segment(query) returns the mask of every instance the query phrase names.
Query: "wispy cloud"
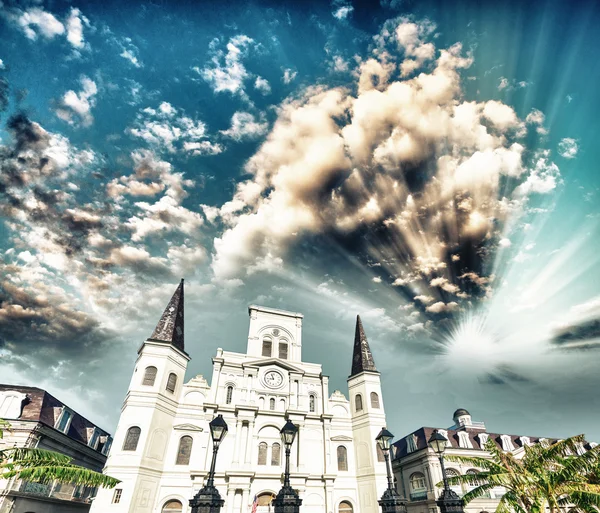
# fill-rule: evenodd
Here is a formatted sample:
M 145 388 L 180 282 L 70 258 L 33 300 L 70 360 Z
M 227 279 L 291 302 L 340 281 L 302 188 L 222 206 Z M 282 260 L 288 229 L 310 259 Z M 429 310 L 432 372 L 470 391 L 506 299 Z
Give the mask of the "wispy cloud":
M 576 140 L 572 138 L 563 138 L 558 145 L 558 151 L 560 155 L 564 158 L 568 159 L 572 159 L 576 157 L 579 150 L 579 146 Z

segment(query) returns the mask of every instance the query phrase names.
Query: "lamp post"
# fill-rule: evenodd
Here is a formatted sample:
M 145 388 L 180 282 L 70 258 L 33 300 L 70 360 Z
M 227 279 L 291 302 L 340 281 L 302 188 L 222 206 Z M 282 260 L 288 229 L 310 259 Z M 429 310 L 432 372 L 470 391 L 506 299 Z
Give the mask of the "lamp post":
M 224 503 L 217 489 L 214 485 L 214 477 L 217 453 L 220 445 L 228 431 L 228 427 L 222 415 L 220 414 L 209 423 L 210 432 L 213 442 L 213 454 L 207 482 L 189 502 L 191 509 L 191 513 L 219 513 Z
M 440 461 L 444 486 L 444 488 L 439 498 L 436 502 L 442 513 L 464 513 L 464 502 L 449 486 L 444 463 L 444 454 L 448 440 L 435 428 L 428 442 L 429 446 L 438 457 Z
M 302 502 L 295 490 L 291 487 L 290 482 L 289 461 L 291 448 L 298 430 L 297 426 L 288 420 L 280 432 L 281 438 L 285 448 L 285 465 L 284 482 L 283 486 L 277 495 L 273 502 L 274 506 L 274 513 L 299 513 Z
M 389 452 L 390 452 L 391 440 L 395 436 L 384 427 L 382 429 L 375 439 L 378 445 L 383 452 L 386 466 L 388 485 L 379 502 L 383 513 L 406 513 L 406 499 L 399 495 L 395 489 L 392 477 Z

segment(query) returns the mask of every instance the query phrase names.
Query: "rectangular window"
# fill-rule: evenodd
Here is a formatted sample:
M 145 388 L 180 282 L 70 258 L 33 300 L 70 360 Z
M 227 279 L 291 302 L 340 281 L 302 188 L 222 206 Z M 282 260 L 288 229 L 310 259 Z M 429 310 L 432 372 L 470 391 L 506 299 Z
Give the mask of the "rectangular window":
M 272 341 L 270 340 L 263 340 L 262 347 L 262 356 L 265 357 L 271 357 L 272 353 Z
M 113 504 L 117 504 L 120 503 L 121 498 L 122 494 L 122 489 L 115 489 L 112 502 Z
M 282 359 L 287 359 L 288 357 L 288 344 L 286 343 L 279 343 L 279 358 Z

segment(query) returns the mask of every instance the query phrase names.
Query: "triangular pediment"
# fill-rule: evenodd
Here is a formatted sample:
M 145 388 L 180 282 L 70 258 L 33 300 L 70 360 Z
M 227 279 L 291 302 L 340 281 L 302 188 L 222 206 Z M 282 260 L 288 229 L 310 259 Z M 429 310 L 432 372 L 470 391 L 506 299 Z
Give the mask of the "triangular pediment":
M 175 430 L 187 431 L 191 431 L 202 432 L 203 428 L 202 427 L 191 424 L 178 424 L 180 425 L 176 425 L 172 428 Z
M 340 435 L 332 437 L 331 436 L 331 441 L 352 441 L 352 438 L 344 435 Z
M 289 363 L 288 361 L 277 358 L 267 358 L 243 363 L 243 367 L 249 366 L 256 367 L 273 366 L 277 366 L 281 368 L 285 369 L 289 371 L 304 374 L 305 372 L 304 370 Z

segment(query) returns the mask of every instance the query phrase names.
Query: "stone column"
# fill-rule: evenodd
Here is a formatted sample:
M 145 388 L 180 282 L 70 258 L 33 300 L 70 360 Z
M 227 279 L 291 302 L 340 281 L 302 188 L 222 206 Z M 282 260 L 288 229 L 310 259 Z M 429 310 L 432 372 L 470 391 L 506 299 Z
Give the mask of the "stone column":
M 242 490 L 242 496 L 241 513 L 247 513 L 249 504 L 248 503 L 249 495 L 250 491 L 247 487 Z
M 240 451 L 242 435 L 242 421 L 238 418 L 236 422 L 235 441 L 233 459 L 233 463 L 235 464 L 239 463 L 240 457 Z
M 245 451 L 245 464 L 251 464 L 253 442 L 253 438 L 255 421 L 251 420 L 248 427 L 247 434 L 247 439 Z
M 229 488 L 227 492 L 227 496 L 225 505 L 226 509 L 226 513 L 233 513 L 235 492 L 235 488 Z

